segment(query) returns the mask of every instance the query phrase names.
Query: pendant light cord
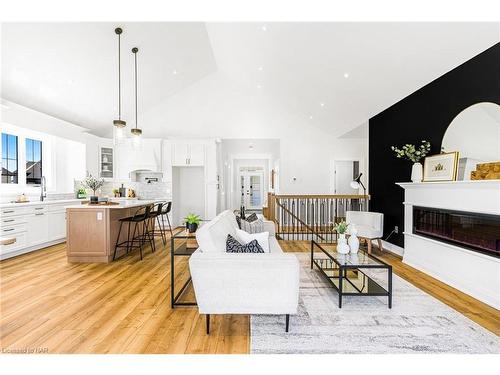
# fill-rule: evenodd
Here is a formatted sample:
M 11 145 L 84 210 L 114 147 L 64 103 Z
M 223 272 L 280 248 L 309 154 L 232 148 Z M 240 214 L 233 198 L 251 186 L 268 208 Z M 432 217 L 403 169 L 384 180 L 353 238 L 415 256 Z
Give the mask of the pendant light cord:
M 118 34 L 118 57 L 119 67 L 118 71 L 119 79 L 119 109 L 119 120 L 121 120 L 121 57 L 120 59 L 121 53 L 121 34 Z
M 137 52 L 138 51 L 134 52 L 135 66 L 135 127 L 137 130 L 137 117 L 138 119 L 137 110 Z

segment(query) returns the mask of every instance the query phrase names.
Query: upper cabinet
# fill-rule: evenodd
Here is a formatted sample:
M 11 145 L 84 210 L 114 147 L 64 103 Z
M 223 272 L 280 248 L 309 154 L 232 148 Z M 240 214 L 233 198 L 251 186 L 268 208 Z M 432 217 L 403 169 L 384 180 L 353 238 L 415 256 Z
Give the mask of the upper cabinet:
M 105 147 L 101 146 L 99 149 L 99 177 L 106 179 L 114 179 L 114 151 L 112 147 Z
M 194 141 L 190 142 L 186 141 L 173 141 L 172 144 L 172 166 L 203 166 L 205 163 L 205 146 L 203 143 Z

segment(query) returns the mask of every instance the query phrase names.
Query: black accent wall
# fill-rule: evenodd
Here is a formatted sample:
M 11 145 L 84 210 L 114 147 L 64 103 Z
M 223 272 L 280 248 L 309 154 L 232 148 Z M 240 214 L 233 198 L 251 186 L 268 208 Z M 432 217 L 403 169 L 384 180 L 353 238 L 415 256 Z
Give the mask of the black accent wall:
M 480 102 L 492 102 L 500 104 L 500 42 L 490 48 L 432 82 L 375 116 L 369 120 L 369 188 L 371 196 L 370 211 L 384 213 L 384 237 L 388 236 L 395 226 L 399 226 L 399 234 L 393 234 L 387 241 L 403 247 L 404 210 L 403 206 L 404 190 L 394 183 L 399 182 L 410 182 L 411 162 L 396 158 L 390 148 L 393 144 L 400 146 L 407 143 L 419 144 L 421 140 L 431 141 L 431 154 L 440 153 L 442 139 L 447 128 L 455 116 L 470 105 Z

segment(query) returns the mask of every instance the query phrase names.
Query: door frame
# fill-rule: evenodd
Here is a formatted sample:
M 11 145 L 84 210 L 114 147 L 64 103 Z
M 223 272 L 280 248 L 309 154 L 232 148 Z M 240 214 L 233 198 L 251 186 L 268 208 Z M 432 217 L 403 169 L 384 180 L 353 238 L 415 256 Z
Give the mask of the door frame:
M 261 196 L 261 203 L 260 207 L 250 207 L 250 205 L 246 203 L 249 203 L 250 199 L 249 197 L 245 197 L 245 201 L 249 201 L 245 203 L 245 209 L 254 210 L 262 209 L 264 202 L 264 187 L 265 183 L 264 178 L 265 172 L 264 170 L 248 171 L 240 171 L 242 170 L 238 171 L 238 181 L 241 181 L 241 177 L 249 178 L 252 176 L 259 176 L 261 179 L 261 186 L 260 190 Z M 240 187 L 240 191 L 241 193 L 241 189 Z
M 353 156 L 355 157 L 340 158 L 336 158 L 331 161 L 330 187 L 330 194 L 335 194 L 335 190 L 336 178 L 335 173 L 336 169 L 336 162 L 341 162 L 350 161 L 355 162 L 356 160 L 359 164 L 359 172 L 363 174 L 363 182 L 366 187 L 368 192 L 368 175 L 365 160 L 365 158 L 360 156 L 359 157 Z
M 229 159 L 229 191 L 226 191 L 228 205 L 227 209 L 233 209 L 234 195 L 239 193 L 239 189 L 234 185 L 236 179 L 234 175 L 240 171 L 235 171 L 235 160 L 265 160 L 267 163 L 267 168 L 269 173 L 273 167 L 273 158 L 272 154 L 252 154 L 242 153 L 240 154 L 232 154 Z M 270 175 L 266 176 L 265 171 L 264 172 L 264 178 L 267 178 L 268 186 L 270 186 Z M 267 196 L 263 197 L 263 204 L 266 202 Z M 265 190 L 263 194 L 266 194 Z

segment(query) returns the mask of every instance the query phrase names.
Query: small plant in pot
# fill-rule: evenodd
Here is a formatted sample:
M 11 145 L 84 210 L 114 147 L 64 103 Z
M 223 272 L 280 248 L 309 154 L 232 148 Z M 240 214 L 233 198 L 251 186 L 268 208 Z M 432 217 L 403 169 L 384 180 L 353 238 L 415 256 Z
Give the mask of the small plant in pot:
M 90 197 L 90 203 L 96 203 L 98 202 L 98 198 L 96 193 L 98 189 L 100 189 L 104 184 L 104 180 L 102 179 L 97 179 L 90 174 L 82 183 L 83 187 L 84 187 L 93 191 L 93 196 Z
M 340 254 L 348 254 L 350 249 L 348 243 L 347 245 L 346 235 L 348 227 L 348 225 L 345 221 L 341 221 L 341 222 L 335 224 L 334 229 L 338 234 L 339 235 L 337 243 L 337 252 Z
M 201 221 L 201 219 L 198 215 L 192 214 L 190 214 L 186 216 L 185 220 L 186 224 L 186 228 L 188 229 L 189 233 L 195 233 Z
M 397 158 L 402 158 L 413 162 L 411 174 L 411 178 L 413 182 L 421 182 L 423 175 L 423 168 L 420 160 L 426 156 L 429 152 L 431 146 L 429 141 L 422 140 L 420 145 L 416 146 L 412 144 L 406 144 L 399 148 L 395 146 L 391 146 L 391 150 L 395 152 Z

